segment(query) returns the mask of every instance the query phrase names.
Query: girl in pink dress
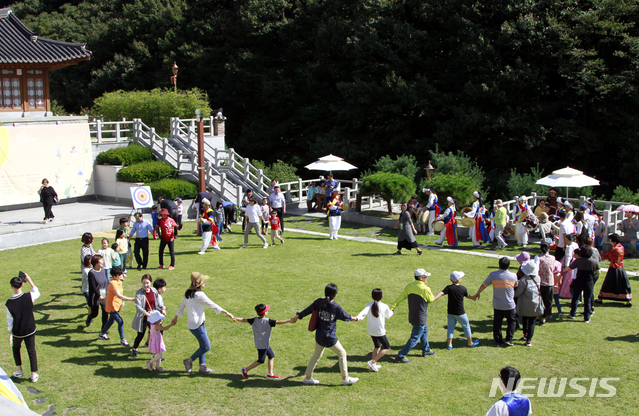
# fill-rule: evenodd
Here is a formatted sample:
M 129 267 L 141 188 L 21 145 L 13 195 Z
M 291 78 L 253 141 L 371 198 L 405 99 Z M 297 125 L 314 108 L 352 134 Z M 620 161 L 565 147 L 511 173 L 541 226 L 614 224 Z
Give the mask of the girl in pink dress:
M 162 319 L 166 317 L 156 310 L 155 309 L 147 319 L 150 325 L 149 342 L 148 351 L 154 354 L 154 358 L 146 362 L 148 371 L 153 371 L 153 364 L 156 363 L 156 370 L 160 373 L 165 371 L 160 365 L 163 353 L 166 351 L 161 331 L 169 330 L 168 329 L 175 324 L 172 323 L 167 326 L 162 326 Z

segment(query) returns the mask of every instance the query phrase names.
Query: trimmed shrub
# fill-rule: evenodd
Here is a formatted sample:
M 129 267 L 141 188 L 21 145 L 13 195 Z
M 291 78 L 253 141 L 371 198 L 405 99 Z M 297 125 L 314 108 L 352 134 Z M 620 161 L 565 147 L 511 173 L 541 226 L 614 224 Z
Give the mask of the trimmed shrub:
M 114 148 L 100 153 L 96 158 L 96 164 L 103 165 L 119 165 L 128 166 L 136 163 L 155 160 L 155 159 L 151 150 L 145 147 L 138 145 L 132 144 L 126 147 Z
M 473 192 L 479 188 L 474 179 L 467 175 L 459 173 L 460 174 L 442 174 L 434 176 L 430 182 L 425 179 L 422 182 L 422 187 L 428 187 L 433 189 L 437 194 L 440 202 L 439 203 L 442 208 L 446 208 L 446 197 L 451 196 L 457 200 L 459 207 L 470 206 L 474 200 L 473 196 Z M 419 195 L 426 195 L 420 192 Z
M 280 183 L 294 182 L 298 179 L 297 170 L 293 165 L 284 162 L 278 159 L 278 160 L 267 167 L 264 161 L 258 160 L 253 160 L 251 163 L 258 169 L 262 169 L 265 176 L 272 180 L 272 179 L 276 179 Z
M 392 208 L 389 201 L 393 200 L 396 202 L 404 202 L 410 199 L 416 188 L 414 182 L 403 175 L 395 173 L 379 172 L 362 178 L 362 185 L 360 191 L 362 195 L 378 195 L 386 201 L 388 205 L 388 212 L 392 214 Z
M 108 92 L 97 98 L 94 103 L 96 111 L 106 120 L 115 120 L 139 118 L 149 127 L 155 127 L 158 134 L 164 137 L 169 131 L 171 117 L 187 118 L 191 119 L 196 117 L 195 110 L 200 109 L 203 117 L 208 117 L 211 112 L 207 95 L 204 91 L 197 89 L 175 92 L 171 89 L 156 89 L 149 91 L 122 91 Z
M 169 179 L 163 179 L 156 182 L 146 183 L 144 184 L 150 186 L 153 197 L 156 201 L 161 196 L 170 199 L 180 198 L 187 199 L 191 199 L 196 197 L 198 193 L 198 185 L 183 179 L 171 178 Z
M 176 178 L 179 172 L 174 167 L 167 163 L 158 161 L 148 161 L 133 164 L 118 171 L 117 176 L 119 180 L 127 182 L 154 182 L 162 179 L 171 178 Z

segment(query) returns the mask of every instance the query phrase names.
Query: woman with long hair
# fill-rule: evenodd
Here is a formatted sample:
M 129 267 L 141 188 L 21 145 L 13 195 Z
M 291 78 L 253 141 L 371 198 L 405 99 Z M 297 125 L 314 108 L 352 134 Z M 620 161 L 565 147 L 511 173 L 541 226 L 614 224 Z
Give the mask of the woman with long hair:
M 334 302 L 338 290 L 337 285 L 330 283 L 325 288 L 325 297 L 317 299 L 312 304 L 302 311 L 297 313 L 297 318 L 300 319 L 317 311 L 318 318 L 315 339 L 316 341 L 314 354 L 307 367 L 303 384 L 308 385 L 314 385 L 319 384 L 319 380 L 312 379 L 313 372 L 319 360 L 322 356 L 326 348 L 331 349 L 338 357 L 339 365 L 342 376 L 342 385 L 351 385 L 357 382 L 358 378 L 349 377 L 348 373 L 347 358 L 346 352 L 339 341 L 336 336 L 336 322 L 338 319 L 344 321 L 354 321 L 358 320 L 344 311 L 339 305 Z
M 97 254 L 92 256 L 91 261 L 92 268 L 88 273 L 88 294 L 89 298 L 88 303 L 90 308 L 90 312 L 86 320 L 86 325 L 88 328 L 91 324 L 93 319 L 98 316 L 100 309 L 102 310 L 102 326 L 104 326 L 108 319 L 108 314 L 105 308 L 106 304 L 107 290 L 109 283 L 109 278 L 104 274 L 103 265 L 103 259 L 101 255 Z
M 210 350 L 211 346 L 206 330 L 205 323 L 205 307 L 207 306 L 214 310 L 217 314 L 222 313 L 226 314 L 229 318 L 234 319 L 234 316 L 213 302 L 208 297 L 202 290 L 209 277 L 198 272 L 191 272 L 191 284 L 189 288 L 185 293 L 184 297 L 172 321 L 172 325 L 176 325 L 179 317 L 183 316 L 185 310 L 187 315 L 187 326 L 190 331 L 198 341 L 199 347 L 192 356 L 183 360 L 184 365 L 187 372 L 191 374 L 193 362 L 199 358 L 199 373 L 205 374 L 215 372 L 206 366 L 206 352 Z

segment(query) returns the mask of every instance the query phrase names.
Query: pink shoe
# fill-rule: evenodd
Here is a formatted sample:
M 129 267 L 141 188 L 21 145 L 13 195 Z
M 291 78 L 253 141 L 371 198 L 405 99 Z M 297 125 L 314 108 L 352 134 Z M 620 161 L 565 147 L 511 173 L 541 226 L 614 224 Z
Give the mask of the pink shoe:
M 151 373 L 153 371 L 153 367 L 151 362 L 149 361 L 146 362 L 147 368 Z
M 170 271 L 175 269 L 175 267 L 173 266 L 169 266 L 168 270 Z
M 165 370 L 161 367 L 158 366 L 156 369 L 158 372 L 165 372 Z
M 267 379 L 280 379 L 280 376 L 273 374 L 267 374 Z

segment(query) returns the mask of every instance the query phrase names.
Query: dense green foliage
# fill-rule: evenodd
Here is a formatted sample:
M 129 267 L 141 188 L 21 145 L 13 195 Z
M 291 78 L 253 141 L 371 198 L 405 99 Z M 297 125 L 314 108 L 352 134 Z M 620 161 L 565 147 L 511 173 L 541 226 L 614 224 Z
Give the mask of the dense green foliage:
M 267 166 L 262 160 L 253 160 L 251 163 L 258 169 L 262 169 L 264 175 L 270 179 L 276 179 L 280 183 L 293 182 L 297 180 L 299 176 L 298 176 L 296 167 L 283 161 L 278 159 L 277 161 Z
M 202 117 L 208 117 L 211 112 L 206 93 L 195 88 L 188 91 L 175 92 L 171 90 L 154 89 L 150 91 L 134 91 L 126 92 L 121 90 L 106 93 L 96 99 L 94 112 L 106 120 L 115 120 L 139 118 L 147 125 L 156 128 L 158 133 L 164 137 L 169 131 L 171 117 L 190 118 L 196 118 L 195 110 L 200 109 Z
M 185 199 L 191 199 L 196 197 L 198 193 L 198 185 L 183 179 L 173 178 L 168 179 L 162 179 L 155 182 L 146 183 L 144 184 L 150 186 L 152 194 L 156 200 L 160 196 L 170 199 L 182 198 Z
M 387 155 L 378 159 L 373 165 L 374 169 L 379 172 L 388 172 L 402 174 L 412 181 L 415 181 L 416 176 L 420 168 L 417 163 L 415 156 L 411 155 L 404 155 L 398 156 L 394 159 Z M 373 172 L 367 172 L 364 176 Z
M 382 156 L 414 155 L 420 168 L 428 163 L 429 151 L 438 147 L 443 152 L 462 150 L 483 168 L 487 181 L 479 186 L 503 196 L 512 168 L 524 173 L 537 164 L 547 173 L 569 165 L 603 181 L 599 192 L 610 194 L 618 184 L 639 189 L 639 160 L 633 156 L 639 149 L 639 47 L 639 3 L 612 0 L 504 1 L 479 2 L 471 0 L 434 1 L 254 0 L 222 1 L 218 0 L 126 1 L 98 0 L 26 0 L 15 5 L 16 14 L 39 35 L 64 41 L 85 42 L 93 54 L 91 61 L 51 72 L 51 93 L 70 113 L 89 106 L 105 92 L 169 88 L 172 61 L 179 65 L 178 89 L 200 88 L 207 93 L 215 107 L 223 106 L 228 120 L 227 143 L 246 158 L 265 158 L 268 164 L 279 159 L 299 167 L 331 151 L 364 170 Z
M 621 202 L 626 202 L 632 204 L 639 205 L 639 192 L 634 192 L 628 188 L 624 187 L 620 185 L 616 187 L 611 198 L 612 201 Z
M 464 174 L 443 174 L 434 176 L 430 182 L 422 181 L 423 187 L 431 187 L 438 195 L 441 207 L 446 207 L 446 197 L 451 196 L 456 200 L 459 207 L 465 207 L 471 205 L 473 201 L 473 192 L 477 190 L 476 183 L 472 178 Z M 422 193 L 422 200 L 426 201 L 425 194 Z
M 176 178 L 179 172 L 174 167 L 167 163 L 158 161 L 148 161 L 133 164 L 118 171 L 117 178 L 122 181 L 129 182 L 152 182 L 168 178 Z
M 96 160 L 96 164 L 105 165 L 119 165 L 128 166 L 137 163 L 148 161 L 154 161 L 155 159 L 151 150 L 142 146 L 132 144 L 128 146 L 110 149 L 97 155 Z
M 536 181 L 540 179 L 544 176 L 543 171 L 539 167 L 538 163 L 536 168 L 531 168 L 531 173 L 526 173 L 522 174 L 518 173 L 516 169 L 512 169 L 510 173 L 510 177 L 508 180 L 508 191 L 507 198 L 511 198 L 515 196 L 525 195 L 529 195 L 533 192 L 535 192 L 539 195 L 548 195 L 549 187 L 541 185 L 537 185 Z
M 409 200 L 411 195 L 415 192 L 416 187 L 413 181 L 409 179 L 405 176 L 397 173 L 382 172 L 378 172 L 362 178 L 361 195 L 375 195 L 379 196 L 387 202 L 388 212 L 392 213 L 391 200 L 398 202 L 404 202 Z

